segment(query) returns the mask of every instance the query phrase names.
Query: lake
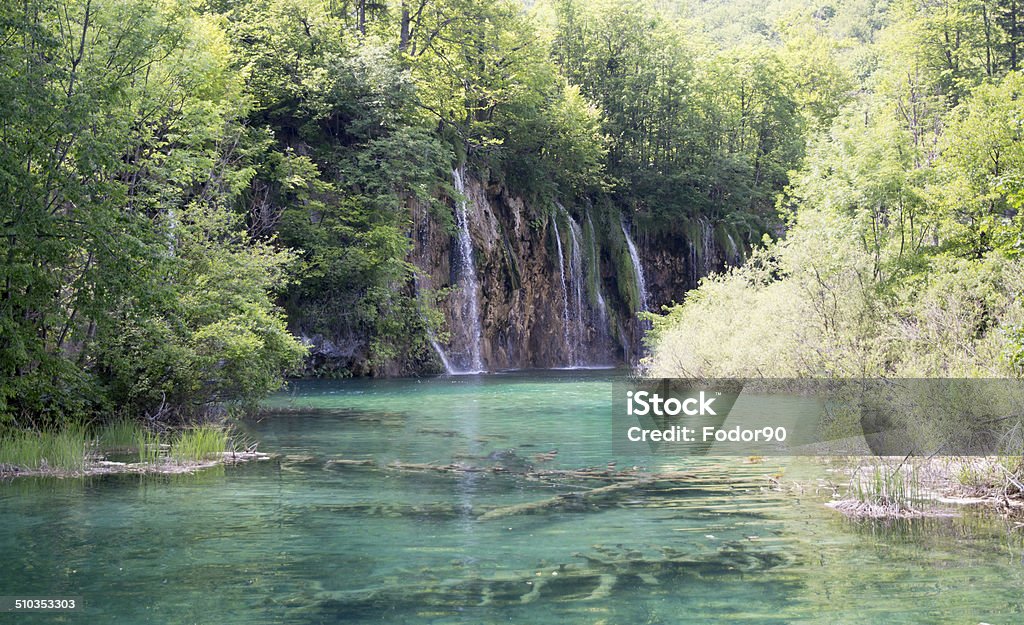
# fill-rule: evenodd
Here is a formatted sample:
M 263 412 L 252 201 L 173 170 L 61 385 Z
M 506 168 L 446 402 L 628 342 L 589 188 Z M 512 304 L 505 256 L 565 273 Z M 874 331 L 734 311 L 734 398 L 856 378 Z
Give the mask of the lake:
M 825 623 L 1019 623 L 1024 621 L 1024 553 L 1019 534 L 999 519 L 969 512 L 960 517 L 890 522 L 848 520 L 824 506 L 832 490 L 813 486 L 826 470 L 810 460 L 745 464 L 742 458 L 615 457 L 610 438 L 612 371 L 540 371 L 424 379 L 297 382 L 265 403 L 270 413 L 241 423 L 245 436 L 276 459 L 179 476 L 113 476 L 79 479 L 20 478 L 0 484 L 0 595 L 72 595 L 84 598 L 85 611 L 37 616 L 0 614 L 0 622 L 169 624 L 472 623 L 560 624 Z M 573 495 L 605 484 L 570 472 L 582 468 L 609 471 L 634 471 L 643 486 L 598 498 Z M 641 479 L 648 472 L 686 472 L 686 476 L 653 486 Z M 417 470 L 419 464 L 450 466 L 451 471 Z M 801 490 L 792 486 L 794 476 L 811 485 Z M 533 510 L 515 506 L 552 501 Z M 782 474 L 780 490 L 769 477 Z

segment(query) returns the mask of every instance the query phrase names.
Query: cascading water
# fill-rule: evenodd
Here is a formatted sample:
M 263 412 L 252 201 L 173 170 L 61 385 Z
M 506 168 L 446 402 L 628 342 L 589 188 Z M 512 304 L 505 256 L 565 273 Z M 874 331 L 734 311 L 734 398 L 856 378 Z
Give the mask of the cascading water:
M 427 332 L 428 340 L 430 344 L 435 351 L 441 361 L 446 373 L 450 375 L 458 373 L 453 367 L 435 336 L 432 330 Z
M 648 293 L 642 265 L 635 245 L 624 220 L 621 225 L 633 266 L 634 270 L 640 298 L 641 311 L 648 311 Z
M 568 241 L 570 245 L 568 259 L 565 258 L 558 223 L 558 215 L 553 215 L 552 220 L 558 258 L 563 307 L 563 323 L 566 348 L 569 356 L 569 366 L 585 366 L 586 354 L 588 350 L 586 341 L 589 312 L 585 297 L 586 281 L 584 269 L 584 257 L 582 229 L 572 216 L 560 203 L 556 203 L 559 213 L 564 216 L 569 227 Z M 565 270 L 568 266 L 568 276 Z
M 713 270 L 714 231 L 712 225 L 706 220 L 702 218 L 700 221 L 702 232 L 703 266 L 704 276 L 710 275 Z
M 557 215 L 553 214 L 551 218 L 556 245 L 560 279 L 563 310 L 563 332 L 566 349 L 569 356 L 569 364 L 575 364 L 576 360 L 575 346 L 570 337 L 570 318 L 568 292 L 565 270 L 565 261 L 559 228 Z M 558 205 L 560 209 L 562 205 Z
M 629 229 L 623 219 L 620 223 L 630 256 L 634 271 L 637 288 L 640 299 L 640 308 L 637 312 L 647 312 L 649 305 L 649 296 L 647 290 L 647 285 L 642 264 L 636 247 L 629 233 Z M 651 322 L 641 318 L 633 328 L 632 338 L 628 344 L 624 344 L 624 352 L 628 362 L 637 362 L 642 354 L 642 339 L 643 333 L 651 328 Z M 620 336 L 626 336 L 621 327 L 619 328 Z
M 582 243 L 582 233 L 578 224 L 569 213 L 565 212 L 569 225 L 571 246 L 569 264 L 573 298 L 572 302 L 574 311 L 573 338 L 576 347 L 573 365 L 583 365 L 578 355 L 585 350 L 586 320 L 584 305 L 584 281 Z
M 607 336 L 608 326 L 608 317 L 606 301 L 602 292 L 600 270 L 598 260 L 598 253 L 595 234 L 592 221 L 588 213 L 586 223 L 589 239 L 589 257 L 594 265 L 590 270 L 593 276 L 592 287 L 595 297 L 597 305 L 599 318 L 599 330 L 604 338 Z
M 420 314 L 424 321 L 426 328 L 427 337 L 430 344 L 439 358 L 447 374 L 452 374 L 456 373 L 450 361 L 439 342 L 437 341 L 436 336 L 430 326 L 426 323 L 426 319 L 421 310 Z M 414 276 L 413 282 L 414 292 L 418 302 L 422 305 L 424 304 L 420 300 L 420 295 L 421 289 L 420 284 L 420 280 L 418 276 Z
M 734 266 L 740 266 L 743 262 L 743 257 L 739 247 L 731 233 L 727 234 L 728 246 L 729 246 L 728 253 L 730 261 Z
M 587 265 L 584 270 L 596 305 L 597 318 L 594 323 L 599 339 L 599 344 L 602 350 L 606 350 L 609 343 L 609 321 L 607 305 L 603 292 L 598 250 L 593 223 L 588 213 L 585 224 L 586 239 L 588 244 Z M 623 354 L 627 351 L 623 343 Z
M 473 256 L 472 242 L 469 230 L 469 213 L 464 168 L 459 168 L 452 171 L 454 188 L 461 194 L 456 206 L 455 219 L 458 230 L 458 254 L 457 275 L 462 297 L 461 316 L 468 342 L 468 356 L 466 366 L 452 372 L 459 373 L 469 373 L 484 371 L 481 355 L 481 341 L 482 331 L 479 306 L 479 288 Z
M 697 245 L 692 240 L 691 239 L 688 242 L 690 258 L 691 281 L 695 289 L 699 280 Z

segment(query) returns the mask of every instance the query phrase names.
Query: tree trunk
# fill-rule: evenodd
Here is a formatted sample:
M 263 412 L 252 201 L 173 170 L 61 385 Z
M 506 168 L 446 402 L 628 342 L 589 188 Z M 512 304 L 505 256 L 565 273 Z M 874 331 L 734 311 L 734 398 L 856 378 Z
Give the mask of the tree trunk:
M 1010 7 L 1010 26 L 1009 30 L 1010 46 L 1010 67 L 1011 71 L 1017 71 L 1017 47 L 1019 39 L 1017 16 L 1017 4 L 1016 0 L 1011 0 Z
M 988 11 L 986 6 L 982 4 L 982 12 L 985 35 L 986 72 L 986 73 L 990 78 L 993 74 L 992 49 L 991 22 L 990 21 Z
M 399 52 L 403 53 L 407 51 L 410 41 L 410 24 L 411 16 L 407 6 L 403 1 L 401 10 L 400 25 L 400 31 Z

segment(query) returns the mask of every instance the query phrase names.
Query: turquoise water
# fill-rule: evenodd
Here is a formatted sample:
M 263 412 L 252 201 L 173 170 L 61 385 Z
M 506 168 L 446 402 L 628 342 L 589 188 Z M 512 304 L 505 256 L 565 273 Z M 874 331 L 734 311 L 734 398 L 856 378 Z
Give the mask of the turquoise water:
M 271 412 L 242 426 L 274 460 L 180 476 L 117 476 L 80 480 L 20 479 L 0 485 L 0 595 L 78 595 L 86 601 L 84 612 L 41 616 L 0 614 L 0 622 L 212 624 L 426 623 L 610 624 L 681 623 L 969 623 L 1024 623 L 1024 554 L 1017 534 L 998 520 L 977 516 L 894 523 L 848 521 L 821 505 L 829 491 L 773 489 L 767 475 L 813 477 L 820 467 L 744 463 L 739 459 L 697 461 L 615 457 L 610 448 L 610 372 L 526 372 L 475 377 L 300 383 L 266 403 Z M 615 470 L 688 471 L 687 478 L 621 493 L 600 501 L 568 497 L 534 514 L 483 517 L 487 512 L 601 485 L 551 472 L 586 467 L 606 468 L 611 461 Z M 462 466 L 463 471 L 413 471 L 388 468 L 392 462 Z M 337 460 L 371 460 L 373 466 L 347 466 Z

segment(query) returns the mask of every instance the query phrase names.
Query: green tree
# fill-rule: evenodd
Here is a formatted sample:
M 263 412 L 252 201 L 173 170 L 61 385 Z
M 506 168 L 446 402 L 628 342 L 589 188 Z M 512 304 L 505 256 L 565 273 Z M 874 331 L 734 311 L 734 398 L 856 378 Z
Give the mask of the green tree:
M 235 74 L 230 46 L 216 19 L 198 13 L 185 3 L 156 6 L 143 2 L 108 3 L 97 0 L 55 0 L 5 5 L 0 59 L 0 88 L 7 98 L 1 114 L 0 199 L 3 209 L 2 271 L 0 365 L 0 416 L 21 423 L 51 424 L 88 416 L 118 404 L 126 392 L 112 390 L 107 339 L 128 331 L 118 325 L 129 320 L 152 321 L 151 298 L 186 287 L 178 267 L 188 259 L 180 240 L 186 221 L 206 211 L 220 212 L 248 182 L 246 131 L 239 125 L 247 103 Z M 267 296 L 268 281 L 255 280 L 251 313 L 284 331 Z M 279 365 L 299 348 L 286 334 L 264 354 Z M 210 345 L 208 356 L 226 364 L 238 357 Z M 152 415 L 159 405 L 152 400 L 132 407 Z M 228 396 L 216 382 L 206 389 L 206 395 Z M 189 325 L 185 318 L 171 316 L 169 323 Z M 210 232 L 212 242 L 226 237 L 223 232 Z
M 1024 253 L 1024 224 L 1020 215 L 1024 188 L 1024 79 L 1019 72 L 1010 72 L 997 83 L 981 85 L 952 113 L 944 139 L 942 158 L 938 165 L 944 177 L 940 198 L 948 214 L 944 235 L 951 239 L 951 246 L 962 253 L 979 258 L 994 250 L 1013 255 Z

